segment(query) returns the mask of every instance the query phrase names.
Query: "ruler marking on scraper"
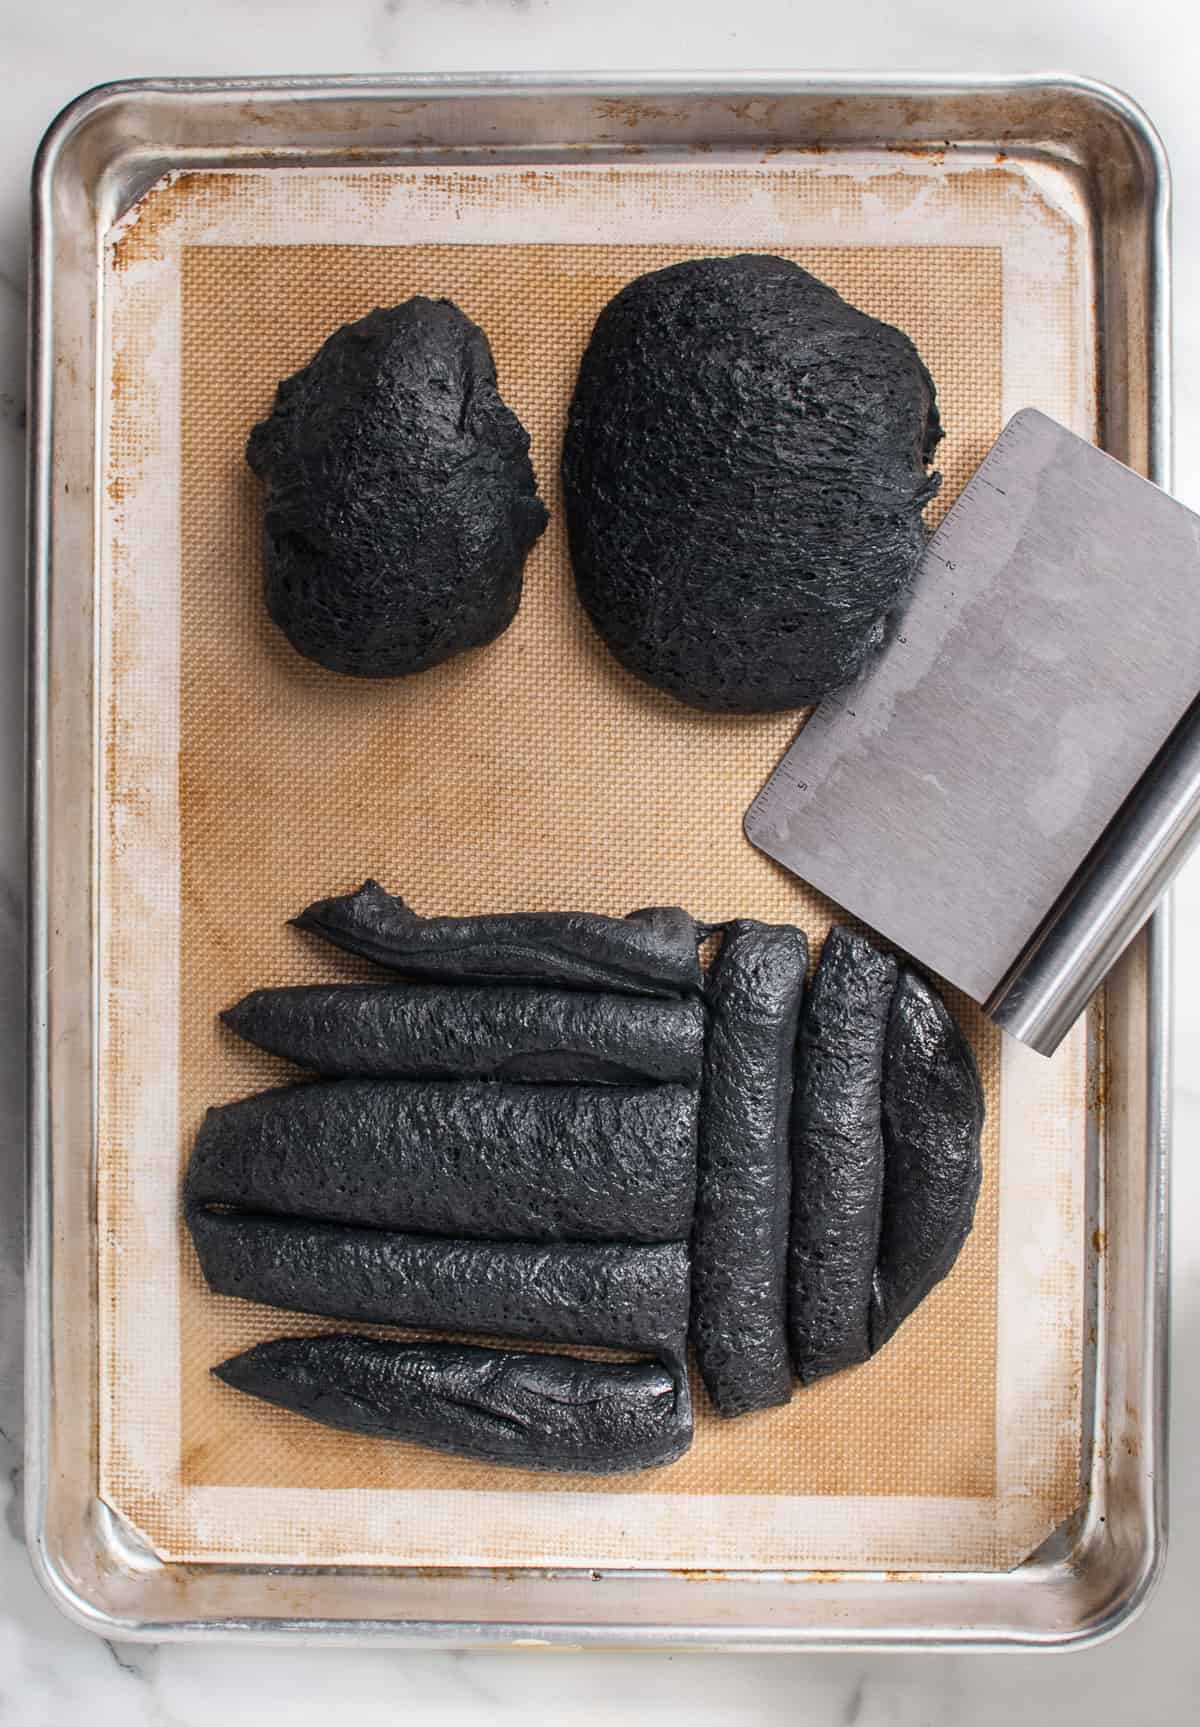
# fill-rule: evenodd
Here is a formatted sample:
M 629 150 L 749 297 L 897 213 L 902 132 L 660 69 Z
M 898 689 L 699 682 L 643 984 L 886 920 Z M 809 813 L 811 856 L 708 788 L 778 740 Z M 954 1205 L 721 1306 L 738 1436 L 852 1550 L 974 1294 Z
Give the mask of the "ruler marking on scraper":
M 856 683 L 822 700 L 747 814 L 746 831 L 753 844 L 980 1001 L 985 1001 L 1019 955 L 1200 688 L 1200 519 L 1129 469 L 1036 411 L 1025 410 L 1010 421 L 924 550 L 906 613 L 890 643 Z

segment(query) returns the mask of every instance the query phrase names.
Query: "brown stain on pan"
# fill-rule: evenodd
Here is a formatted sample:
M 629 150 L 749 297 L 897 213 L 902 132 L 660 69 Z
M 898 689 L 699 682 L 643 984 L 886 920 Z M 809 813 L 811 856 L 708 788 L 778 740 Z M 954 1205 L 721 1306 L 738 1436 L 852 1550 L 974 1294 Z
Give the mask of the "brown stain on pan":
M 1142 1448 L 1142 1439 L 1140 1415 L 1138 1409 L 1130 1400 L 1126 1399 L 1124 1405 L 1124 1422 L 1120 1438 L 1120 1445 L 1126 1456 L 1135 1459 L 1140 1457 Z
M 954 147 L 949 139 L 936 143 L 924 143 L 904 145 L 899 144 L 888 146 L 891 153 L 905 156 L 936 167 L 944 166 L 947 155 Z
M 650 122 L 664 120 L 678 120 L 687 114 L 686 106 L 676 105 L 670 106 L 632 98 L 600 99 L 595 105 L 598 118 L 631 130 Z

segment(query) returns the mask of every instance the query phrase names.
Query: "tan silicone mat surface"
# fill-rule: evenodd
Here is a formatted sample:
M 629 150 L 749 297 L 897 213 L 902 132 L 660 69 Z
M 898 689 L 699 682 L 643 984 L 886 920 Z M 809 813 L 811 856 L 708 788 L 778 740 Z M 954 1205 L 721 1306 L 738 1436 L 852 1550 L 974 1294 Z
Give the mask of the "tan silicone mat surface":
M 252 987 L 366 974 L 286 924 L 312 898 L 350 889 L 371 874 L 426 913 L 571 906 L 618 912 L 652 902 L 678 902 L 706 920 L 738 914 L 800 922 L 819 941 L 832 909 L 747 844 L 740 818 L 796 729 L 796 715 L 722 719 L 692 713 L 623 674 L 592 632 L 573 594 L 557 478 L 559 441 L 575 368 L 598 310 L 630 278 L 701 247 L 536 245 L 188 246 L 182 264 L 182 581 L 179 776 L 181 837 L 180 1163 L 205 1108 L 290 1077 L 284 1064 L 245 1048 L 219 1026 L 215 1013 Z M 529 560 L 519 618 L 500 642 L 407 682 L 375 683 L 342 679 L 300 659 L 268 621 L 260 599 L 259 490 L 242 457 L 249 427 L 269 409 L 277 380 L 300 366 L 337 325 L 417 292 L 451 297 L 488 332 L 505 396 L 526 425 L 551 525 Z M 181 1483 L 193 1486 L 475 1488 L 673 1493 L 982 1496 L 994 1493 L 999 1039 L 974 1007 L 951 997 L 974 1043 L 987 1089 L 986 1175 L 975 1230 L 954 1272 L 875 1362 L 795 1395 L 789 1407 L 722 1424 L 699 1397 L 695 1446 L 671 1469 L 604 1482 L 495 1470 L 410 1447 L 339 1435 L 242 1397 L 209 1378 L 212 1364 L 264 1337 L 339 1327 L 216 1297 L 205 1288 L 181 1231 Z M 900 325 L 913 337 L 936 379 L 944 421 L 942 513 L 999 430 L 1001 408 L 1001 267 L 997 249 L 837 247 L 791 254 L 868 312 Z

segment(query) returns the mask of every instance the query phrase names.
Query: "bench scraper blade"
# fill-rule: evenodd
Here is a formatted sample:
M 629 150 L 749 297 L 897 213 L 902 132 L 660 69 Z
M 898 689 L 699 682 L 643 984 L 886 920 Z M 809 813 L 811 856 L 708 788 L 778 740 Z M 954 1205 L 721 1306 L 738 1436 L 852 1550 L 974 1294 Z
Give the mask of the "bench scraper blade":
M 1007 1030 L 1050 1054 L 1147 914 L 1200 828 L 1200 518 L 1126 467 L 1033 409 L 1012 419 L 925 549 L 906 611 L 884 650 L 856 682 L 822 700 L 745 817 L 754 844 L 976 1000 Z

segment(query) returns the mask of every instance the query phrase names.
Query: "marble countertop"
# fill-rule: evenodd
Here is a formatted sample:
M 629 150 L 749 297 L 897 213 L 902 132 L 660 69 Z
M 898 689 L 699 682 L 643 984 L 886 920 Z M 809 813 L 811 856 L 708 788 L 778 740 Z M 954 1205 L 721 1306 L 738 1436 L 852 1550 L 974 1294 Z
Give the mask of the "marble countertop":
M 1200 31 L 1193 0 L 1032 0 L 888 3 L 858 0 L 816 9 L 786 0 L 378 0 L 219 0 L 184 8 L 136 0 L 45 0 L 1 9 L 0 62 L 8 71 L 0 121 L 0 1150 L 0 1480 L 7 1528 L 0 1530 L 0 1723 L 48 1727 L 86 1718 L 93 1727 L 178 1727 L 324 1721 L 332 1707 L 361 1727 L 435 1713 L 440 1723 L 654 1720 L 659 1725 L 803 1721 L 856 1727 L 1033 1722 L 1170 1724 L 1194 1717 L 1200 1684 L 1200 1641 L 1194 1631 L 1200 1552 L 1200 1164 L 1191 1153 L 1200 1125 L 1200 860 L 1177 885 L 1177 1059 L 1173 1293 L 1172 1539 L 1166 1579 L 1140 1619 L 1111 1643 L 1072 1656 L 676 1657 L 657 1655 L 452 1654 L 105 1644 L 68 1624 L 40 1593 L 21 1548 L 22 973 L 23 455 L 28 164 L 52 114 L 86 86 L 125 76 L 512 69 L 829 68 L 987 72 L 1074 71 L 1109 81 L 1134 94 L 1164 133 L 1176 177 L 1177 494 L 1197 509 L 1200 502 L 1200 174 L 1194 76 Z

